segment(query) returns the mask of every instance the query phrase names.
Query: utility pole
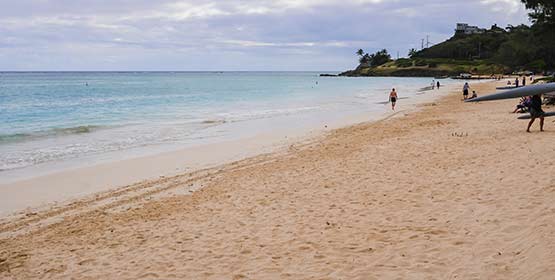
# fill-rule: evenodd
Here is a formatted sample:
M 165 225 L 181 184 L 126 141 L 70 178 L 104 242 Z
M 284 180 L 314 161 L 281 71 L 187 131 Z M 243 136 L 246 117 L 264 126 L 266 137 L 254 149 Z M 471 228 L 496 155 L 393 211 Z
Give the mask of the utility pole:
M 421 49 L 424 49 L 424 39 L 422 39 L 421 42 Z
M 426 38 L 426 47 L 429 48 L 429 43 L 430 45 L 429 39 L 429 35 L 427 35 Z
M 397 51 L 397 61 L 399 58 L 399 51 Z

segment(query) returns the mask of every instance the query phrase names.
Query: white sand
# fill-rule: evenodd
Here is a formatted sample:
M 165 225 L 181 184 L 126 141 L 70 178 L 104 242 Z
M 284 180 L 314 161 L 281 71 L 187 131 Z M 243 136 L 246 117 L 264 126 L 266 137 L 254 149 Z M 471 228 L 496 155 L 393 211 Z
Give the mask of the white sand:
M 458 93 L 424 107 L 421 112 L 337 130 L 310 143 L 294 145 L 286 151 L 259 156 L 217 168 L 137 184 L 50 209 L 5 220 L 0 223 L 0 279 L 314 279 L 553 279 L 555 272 L 555 153 L 553 146 L 555 124 L 548 118 L 546 132 L 540 133 L 535 125 L 531 134 L 524 132 L 526 123 L 510 114 L 515 100 L 476 104 L 462 104 Z M 492 84 L 480 86 L 478 93 L 493 89 Z

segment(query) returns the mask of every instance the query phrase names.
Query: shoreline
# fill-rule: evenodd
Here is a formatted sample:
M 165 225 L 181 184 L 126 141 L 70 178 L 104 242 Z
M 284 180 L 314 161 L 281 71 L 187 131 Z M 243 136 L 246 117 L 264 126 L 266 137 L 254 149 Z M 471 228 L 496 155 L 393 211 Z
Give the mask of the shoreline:
M 389 105 L 385 104 L 385 113 L 369 112 L 340 117 L 333 122 L 314 120 L 298 127 L 288 128 L 283 124 L 278 125 L 276 131 L 259 133 L 255 135 L 205 144 L 200 144 L 184 148 L 162 149 L 151 148 L 154 152 L 132 156 L 128 154 L 121 159 L 118 155 L 126 155 L 126 151 L 112 153 L 108 158 L 94 157 L 42 164 L 21 170 L 7 171 L 0 182 L 0 217 L 7 217 L 23 211 L 35 211 L 70 202 L 100 192 L 105 192 L 147 180 L 155 180 L 161 177 L 168 177 L 230 163 L 265 153 L 279 152 L 291 146 L 323 137 L 332 130 L 362 123 L 378 121 L 394 114 L 413 111 L 420 104 L 440 98 L 454 89 L 458 85 L 446 85 L 440 90 L 424 91 L 409 99 L 402 99 L 399 103 L 401 110 L 393 113 L 389 111 Z
M 12 279 L 59 278 L 134 279 L 138 278 L 239 279 L 267 279 L 334 278 L 357 279 L 437 278 L 532 279 L 549 278 L 555 271 L 552 265 L 555 260 L 555 215 L 552 141 L 555 130 L 551 121 L 546 122 L 546 132 L 538 132 L 537 123 L 532 134 L 524 133 L 526 123 L 509 114 L 515 100 L 474 104 L 462 103 L 458 90 L 436 101 L 419 105 L 419 110 L 373 122 L 367 122 L 334 130 L 319 139 L 276 153 L 264 154 L 215 168 L 140 183 L 37 213 L 32 213 L 0 222 L 0 276 Z M 476 84 L 479 93 L 494 90 L 496 83 Z

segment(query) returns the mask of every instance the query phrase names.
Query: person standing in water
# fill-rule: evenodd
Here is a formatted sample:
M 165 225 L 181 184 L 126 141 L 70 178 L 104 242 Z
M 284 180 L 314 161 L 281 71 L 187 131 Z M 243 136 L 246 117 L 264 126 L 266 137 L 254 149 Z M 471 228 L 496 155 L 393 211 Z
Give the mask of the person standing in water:
M 436 84 L 438 91 L 440 88 L 440 83 L 441 82 L 437 81 L 437 86 Z
M 394 87 L 390 93 L 389 98 L 390 103 L 391 101 L 392 106 L 392 110 L 396 110 L 395 109 L 396 102 L 398 98 L 397 93 L 395 89 Z
M 540 131 L 545 131 L 543 130 L 544 122 L 544 114 L 545 114 L 541 107 L 542 105 L 542 100 L 540 95 L 535 95 L 531 97 L 528 107 L 531 118 L 526 131 L 530 133 L 530 128 L 534 122 L 536 118 L 540 118 Z

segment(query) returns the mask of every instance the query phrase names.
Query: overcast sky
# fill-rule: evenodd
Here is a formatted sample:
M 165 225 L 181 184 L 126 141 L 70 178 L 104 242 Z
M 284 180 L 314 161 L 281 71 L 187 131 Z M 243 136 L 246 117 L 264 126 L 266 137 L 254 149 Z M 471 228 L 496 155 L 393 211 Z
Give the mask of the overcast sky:
M 261 0 L 194 0 L 4 0 L 0 0 L 0 70 L 317 70 L 344 70 L 356 66 L 355 52 L 359 47 L 370 53 L 385 47 L 393 56 L 405 56 L 410 48 L 420 48 L 421 39 L 429 35 L 430 42 L 437 43 L 451 37 L 458 21 L 489 28 L 494 22 L 503 27 L 509 24 L 529 24 L 527 13 L 519 0 Z

